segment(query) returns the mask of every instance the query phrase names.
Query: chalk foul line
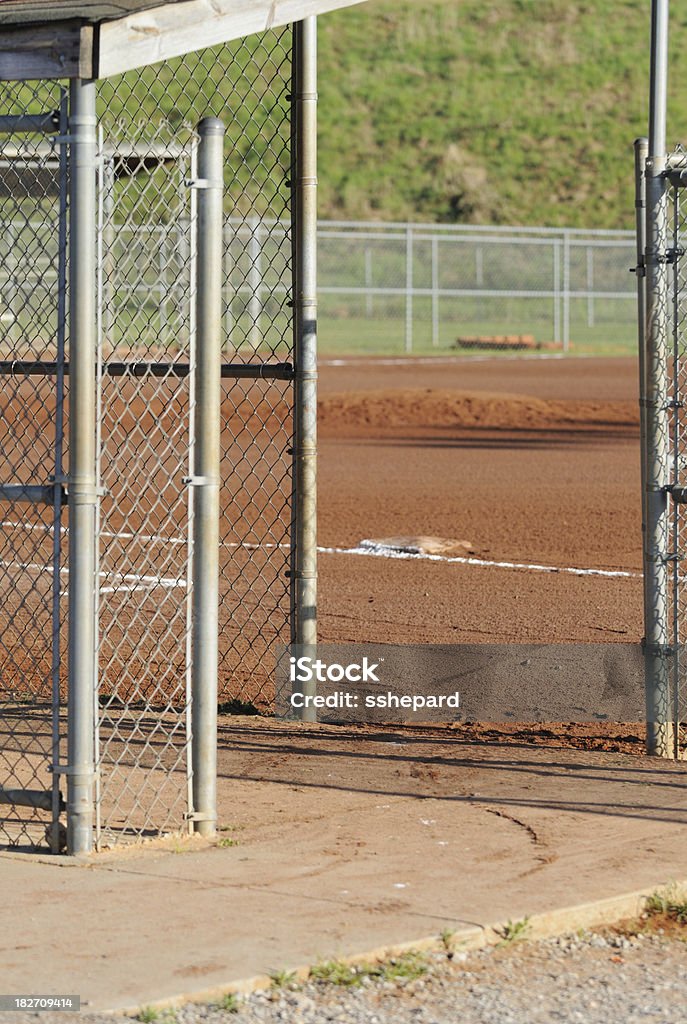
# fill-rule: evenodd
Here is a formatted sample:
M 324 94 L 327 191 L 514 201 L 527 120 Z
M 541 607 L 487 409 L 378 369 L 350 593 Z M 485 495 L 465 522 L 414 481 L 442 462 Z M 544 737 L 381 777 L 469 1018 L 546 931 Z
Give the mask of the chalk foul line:
M 590 576 L 608 578 L 621 578 L 642 579 L 642 573 L 630 571 L 543 565 L 535 563 L 516 562 L 484 559 L 473 556 L 452 556 L 419 552 L 411 552 L 363 539 L 358 545 L 349 548 L 333 547 L 319 547 L 318 552 L 326 554 L 339 554 L 375 557 L 399 560 L 412 560 L 485 567 L 526 570 L 554 574 L 567 574 L 577 576 Z

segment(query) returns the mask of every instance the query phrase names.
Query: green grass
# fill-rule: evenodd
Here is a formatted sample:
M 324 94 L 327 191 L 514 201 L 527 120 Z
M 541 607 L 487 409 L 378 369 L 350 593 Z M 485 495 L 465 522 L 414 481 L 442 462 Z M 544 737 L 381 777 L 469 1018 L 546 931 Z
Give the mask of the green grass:
M 331 317 L 325 310 L 320 318 L 318 343 L 321 356 L 374 354 L 399 356 L 405 354 L 405 319 L 401 314 L 387 319 L 367 319 L 363 317 Z M 456 341 L 459 336 L 521 334 L 533 333 L 537 341 L 549 341 L 551 332 L 535 322 L 509 323 L 488 318 L 483 321 L 451 321 L 442 323 L 438 346 L 432 345 L 431 324 L 418 320 L 413 323 L 412 354 L 425 355 L 470 355 L 499 354 L 499 349 L 483 351 L 456 348 Z M 597 324 L 594 328 L 581 327 L 571 331 L 571 355 L 627 356 L 636 353 L 636 324 L 631 320 L 628 324 L 610 322 Z
M 225 1012 L 234 1014 L 239 1012 L 240 1006 L 238 997 L 233 993 L 227 993 L 222 998 L 217 1005 L 217 1008 Z
M 320 215 L 346 218 L 627 228 L 633 227 L 633 139 L 646 133 L 650 6 L 643 0 L 597 0 L 592 4 L 572 4 L 567 0 L 460 0 L 371 0 L 365 4 L 320 18 Z M 678 71 L 685 15 L 672 11 L 670 111 L 679 114 L 684 106 L 687 84 Z M 682 121 L 669 118 L 671 145 Z
M 356 987 L 362 985 L 365 979 L 384 981 L 414 980 L 424 975 L 428 970 L 427 957 L 416 951 L 409 952 L 372 964 L 368 963 L 348 964 L 343 961 L 335 960 L 325 961 L 312 967 L 309 974 L 310 980 L 324 984 L 345 987 Z
M 508 921 L 501 930 L 502 942 L 498 945 L 507 945 L 519 941 L 526 938 L 529 927 L 529 916 L 523 919 L 514 921 Z
M 650 915 L 663 914 L 683 924 L 687 923 L 687 894 L 677 891 L 673 886 L 664 891 L 652 894 L 647 900 L 644 908 L 646 913 Z
M 644 0 L 599 0 L 578 5 L 563 0 L 372 0 L 319 18 L 319 211 L 322 219 L 372 219 L 433 222 L 626 228 L 634 227 L 632 142 L 647 131 L 649 44 L 649 4 Z M 273 39 L 289 42 L 280 30 L 221 47 L 217 63 L 211 50 L 128 74 L 130 93 L 123 108 L 117 78 L 102 86 L 100 102 L 107 123 L 166 119 L 172 127 L 214 113 L 227 121 L 227 210 L 284 211 L 289 80 L 285 47 L 274 55 L 267 74 L 261 74 Z M 687 94 L 687 80 L 680 72 L 686 14 L 675 4 L 671 13 L 668 139 L 671 145 L 679 140 Z M 275 74 L 281 84 L 277 99 L 264 83 Z
M 273 988 L 278 989 L 288 987 L 296 982 L 296 971 L 277 970 L 270 973 L 269 975 L 271 982 Z

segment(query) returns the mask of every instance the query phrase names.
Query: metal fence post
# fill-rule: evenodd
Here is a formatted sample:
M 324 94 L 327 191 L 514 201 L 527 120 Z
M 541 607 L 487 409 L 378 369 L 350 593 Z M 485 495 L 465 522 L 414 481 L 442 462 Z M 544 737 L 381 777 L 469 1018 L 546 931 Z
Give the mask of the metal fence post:
M 368 318 L 372 318 L 373 314 L 373 297 L 371 291 L 373 284 L 372 261 L 372 250 L 366 246 L 364 253 L 364 271 L 366 294 L 366 314 Z
M 552 244 L 553 268 L 553 341 L 557 343 L 561 341 L 560 278 L 560 250 L 561 244 L 558 239 L 554 239 Z
M 293 465 L 294 481 L 293 544 L 291 574 L 293 620 L 292 640 L 295 644 L 313 646 L 317 643 L 317 297 L 316 289 L 317 207 L 317 19 L 313 15 L 294 25 L 294 35 L 292 111 L 294 148 L 293 200 L 292 205 L 294 257 L 294 443 Z M 316 721 L 315 708 L 304 708 L 300 714 L 303 721 Z
M 634 146 L 635 168 L 636 255 L 636 263 L 638 350 L 639 404 L 640 418 L 640 456 L 642 519 L 642 552 L 646 547 L 646 494 L 647 472 L 646 429 L 646 341 L 645 337 L 646 319 L 646 277 L 645 260 L 646 238 L 646 206 L 645 171 L 648 152 L 648 139 L 643 137 L 635 140 Z M 645 615 L 648 604 L 646 586 L 648 577 L 644 575 L 644 601 Z
M 431 266 L 432 288 L 432 343 L 433 347 L 439 346 L 440 336 L 439 303 L 439 268 L 438 245 L 438 238 L 436 235 L 431 238 Z
M 586 252 L 587 313 L 587 325 L 590 329 L 595 327 L 594 279 L 594 251 L 592 247 L 588 246 Z M 643 186 L 643 163 L 642 165 L 642 188 Z M 643 266 L 643 248 L 641 256 Z M 642 202 L 642 210 L 644 207 Z
M 563 237 L 563 316 L 562 347 L 564 352 L 568 353 L 570 344 L 570 238 L 569 233 L 564 230 Z
M 261 330 L 261 315 L 262 311 L 261 300 L 262 270 L 262 240 L 261 221 L 257 214 L 248 219 L 249 234 L 248 239 L 248 252 L 249 268 L 247 278 L 247 282 L 249 293 L 248 302 L 249 332 L 249 341 L 252 349 L 258 349 L 262 341 Z
M 669 517 L 667 486 L 669 482 L 669 424 L 667 404 L 667 355 L 668 281 L 666 260 L 668 235 L 667 182 L 663 172 L 666 166 L 666 115 L 668 0 L 652 0 L 651 85 L 649 138 L 645 180 L 646 200 L 646 238 L 645 261 L 646 275 L 645 388 L 646 470 L 645 499 L 646 527 L 644 553 L 645 597 L 645 668 L 648 753 L 665 757 L 674 756 L 674 731 L 671 720 L 670 653 L 668 642 L 668 575 L 667 568 Z
M 70 379 L 69 560 L 69 646 L 67 840 L 70 854 L 86 854 L 93 848 L 94 783 L 95 767 L 94 710 L 97 687 L 95 660 L 96 638 L 95 608 L 96 522 L 97 491 L 96 480 L 96 222 L 97 214 L 96 179 L 96 141 L 95 82 L 78 80 L 70 82 L 70 340 L 69 345 Z
M 412 353 L 413 347 L 413 234 L 412 227 L 409 223 L 406 228 L 406 279 L 405 283 L 406 297 L 405 324 L 405 352 L 408 354 Z
M 205 118 L 199 123 L 197 221 L 197 281 L 195 294 L 197 339 L 195 358 L 194 446 L 191 483 L 193 490 L 192 675 L 192 749 L 194 830 L 204 836 L 212 836 L 216 830 L 217 720 L 218 667 L 220 429 L 222 321 L 223 164 L 224 124 L 217 118 Z

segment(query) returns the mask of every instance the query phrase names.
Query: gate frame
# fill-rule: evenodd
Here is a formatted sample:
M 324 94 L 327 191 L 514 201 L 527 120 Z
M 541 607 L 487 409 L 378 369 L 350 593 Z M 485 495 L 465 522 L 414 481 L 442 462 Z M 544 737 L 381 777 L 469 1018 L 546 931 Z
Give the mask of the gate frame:
M 678 572 L 680 552 L 671 546 L 671 523 L 673 527 L 673 543 L 677 538 L 674 527 L 677 504 L 684 503 L 678 478 L 677 457 L 671 469 L 671 422 L 674 426 L 679 406 L 677 393 L 670 399 L 668 375 L 669 343 L 668 330 L 669 316 L 675 315 L 669 292 L 669 268 L 679 254 L 671 248 L 669 230 L 669 191 L 675 168 L 666 150 L 669 0 L 651 0 L 651 60 L 648 140 L 638 139 L 635 143 L 635 164 L 637 220 L 640 399 L 640 427 L 642 450 L 644 609 L 644 635 L 647 751 L 652 756 L 679 758 L 679 687 Z M 645 225 L 642 221 L 642 203 L 645 207 Z
M 37 63 L 22 68 L 0 56 L 0 80 L 49 79 L 68 78 L 70 98 L 67 124 L 61 126 L 59 141 L 68 146 L 69 186 L 69 368 L 58 360 L 53 372 L 70 375 L 70 452 L 67 484 L 69 541 L 67 748 L 66 765 L 54 758 L 51 803 L 60 805 L 59 776 L 67 775 L 67 853 L 85 855 L 94 849 L 97 774 L 96 737 L 98 690 L 98 552 L 99 482 L 97 457 L 98 313 L 98 185 L 99 163 L 96 98 L 97 66 L 81 60 L 75 65 L 56 67 L 35 54 Z M 311 645 L 317 641 L 316 428 L 317 417 L 316 228 L 316 73 L 317 12 L 349 6 L 361 0 L 320 0 L 295 6 L 287 21 L 293 25 L 293 48 L 291 218 L 294 253 L 292 285 L 294 364 L 221 366 L 221 377 L 282 379 L 292 382 L 294 439 L 292 451 L 293 499 L 290 574 L 292 641 Z M 194 830 L 212 836 L 216 827 L 217 597 L 216 568 L 219 529 L 210 522 L 218 508 L 219 452 L 214 453 L 214 435 L 204 455 L 200 445 L 194 453 L 191 486 L 195 537 L 192 647 L 198 664 L 192 673 L 193 801 L 190 815 Z M 206 250 L 216 253 L 204 287 L 199 273 L 197 303 L 199 367 L 203 362 L 201 322 L 206 315 L 208 340 L 214 347 L 221 323 L 221 200 L 216 186 L 223 176 L 223 147 L 216 145 L 221 167 L 197 178 L 198 206 L 217 221 Z M 207 392 L 219 395 L 220 359 L 205 364 Z M 237 38 L 230 19 L 215 44 Z M 219 410 L 208 425 L 209 435 L 219 434 Z M 58 471 L 54 485 L 43 489 L 52 501 L 55 488 L 63 484 Z M 201 419 L 205 406 L 199 393 L 195 412 Z M 207 319 L 216 298 L 216 327 Z M 30 22 L 13 32 L 31 36 Z M 53 829 L 53 850 L 60 841 L 59 829 Z M 219 139 L 215 125 L 207 138 Z M 33 115 L 22 116 L 37 128 Z M 81 46 L 90 34 L 80 33 Z
M 51 775 L 50 790 L 0 789 L 0 803 L 50 811 L 51 819 L 46 835 L 52 853 L 60 854 L 64 843 L 59 813 L 65 808 L 60 786 L 60 777 L 65 771 L 60 762 L 60 711 L 62 707 L 60 688 L 62 663 L 60 645 L 62 621 L 60 606 L 62 547 L 61 519 L 66 497 L 63 472 L 64 427 L 67 251 L 68 238 L 67 223 L 70 207 L 68 199 L 68 149 L 69 102 L 67 90 L 62 87 L 58 109 L 40 114 L 0 115 L 0 135 L 20 135 L 26 133 L 39 133 L 51 138 L 53 147 L 57 147 L 58 228 L 57 275 L 58 289 L 56 337 L 56 358 L 54 363 L 38 360 L 2 361 L 0 374 L 55 375 L 55 435 L 53 452 L 55 472 L 50 478 L 51 485 L 0 483 L 0 496 L 9 501 L 52 505 L 53 511 L 52 589 L 51 612 L 51 762 L 48 767 Z

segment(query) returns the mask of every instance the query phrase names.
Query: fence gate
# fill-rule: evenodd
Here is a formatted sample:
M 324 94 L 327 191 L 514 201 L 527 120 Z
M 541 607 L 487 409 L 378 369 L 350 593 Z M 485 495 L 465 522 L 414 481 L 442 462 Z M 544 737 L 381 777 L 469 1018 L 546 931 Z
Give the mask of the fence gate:
M 55 83 L 35 83 L 29 86 L 6 86 L 0 128 L 0 267 L 0 676 L 0 804 L 0 844 L 33 845 L 47 838 L 55 853 L 60 849 L 61 766 L 66 727 L 61 708 L 66 695 L 65 671 L 66 555 L 63 472 L 66 449 L 64 406 L 66 396 L 65 357 L 68 175 L 65 147 L 67 100 Z
M 687 153 L 680 147 L 667 156 L 646 160 L 647 139 L 636 141 L 638 193 L 641 210 L 646 205 L 646 229 L 638 217 L 638 232 L 642 408 L 641 426 L 645 547 L 645 636 L 647 671 L 648 751 L 668 757 L 684 757 L 687 746 L 687 658 L 685 651 L 687 624 Z
M 185 829 L 212 834 L 215 814 L 217 712 L 270 711 L 275 644 L 312 641 L 316 628 L 315 446 L 315 19 L 99 82 L 5 84 L 0 112 L 0 845 L 42 845 L 47 827 L 58 822 L 66 800 L 67 826 L 47 828 L 54 852 L 65 847 L 74 854 L 128 839 Z M 173 107 L 151 104 L 165 81 L 175 98 Z
M 96 844 L 99 848 L 127 836 L 142 836 L 189 825 L 191 811 L 191 639 L 193 439 L 195 360 L 194 302 L 197 276 L 196 140 L 189 131 L 183 143 L 136 137 L 110 126 L 101 135 L 101 336 L 98 390 L 98 439 L 100 470 L 98 597 L 98 667 Z

